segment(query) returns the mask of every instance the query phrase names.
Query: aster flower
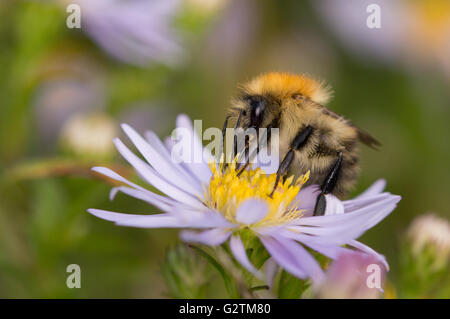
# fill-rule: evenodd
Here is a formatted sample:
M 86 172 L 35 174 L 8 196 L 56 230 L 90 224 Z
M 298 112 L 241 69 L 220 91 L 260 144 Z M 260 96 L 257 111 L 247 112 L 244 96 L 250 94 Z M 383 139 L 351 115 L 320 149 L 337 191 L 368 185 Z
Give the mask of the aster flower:
M 346 48 L 360 58 L 372 57 L 378 60 L 397 65 L 403 65 L 408 69 L 417 70 L 419 66 L 436 66 L 448 76 L 450 75 L 449 50 L 448 40 L 450 33 L 450 2 L 446 0 L 420 1 L 413 1 L 401 0 L 397 1 L 379 0 L 375 2 L 371 0 L 350 1 L 340 0 L 321 0 L 312 2 L 330 29 L 340 40 Z M 381 27 L 376 29 L 371 29 L 366 26 L 366 20 L 370 14 L 366 10 L 370 4 L 377 4 L 381 10 Z
M 176 64 L 184 54 L 184 49 L 177 33 L 171 25 L 173 18 L 180 8 L 181 0 L 133 0 L 129 1 L 113 0 L 77 0 L 82 12 L 82 29 L 90 36 L 109 54 L 124 62 L 136 65 L 145 65 L 151 62 L 158 62 L 172 66 Z
M 239 263 L 258 278 L 262 278 L 261 272 L 249 261 L 240 233 L 249 230 L 258 238 L 272 257 L 266 262 L 266 280 L 270 284 L 278 266 L 301 279 L 311 278 L 315 282 L 321 282 L 325 275 L 319 264 L 306 247 L 332 259 L 352 248 L 373 256 L 387 267 L 384 257 L 356 240 L 360 236 L 387 216 L 395 207 L 401 197 L 383 191 L 386 182 L 380 180 L 362 194 L 352 200 L 342 201 L 332 195 L 327 195 L 327 208 L 324 216 L 312 216 L 315 200 L 319 192 L 317 186 L 302 187 L 308 179 L 308 174 L 295 179 L 290 177 L 277 188 L 272 198 L 268 196 L 275 182 L 275 174 L 265 174 L 261 168 L 250 168 L 238 176 L 235 162 L 222 171 L 222 164 L 216 164 L 208 150 L 204 149 L 187 116 L 181 115 L 177 118 L 177 126 L 189 134 L 189 138 L 182 138 L 182 143 L 191 143 L 185 147 L 205 159 L 199 163 L 183 161 L 173 161 L 172 156 L 181 155 L 171 152 L 174 143 L 169 139 L 164 143 L 151 131 L 147 132 L 144 138 L 128 125 L 121 125 L 124 131 L 145 159 L 138 158 L 119 138 L 113 141 L 121 154 L 135 169 L 141 178 L 165 194 L 159 195 L 129 181 L 107 168 L 95 166 L 94 171 L 127 185 L 114 188 L 111 192 L 111 200 L 118 191 L 147 202 L 165 212 L 151 215 L 127 214 L 95 209 L 88 210 L 91 214 L 122 226 L 149 228 L 180 228 L 181 240 L 212 246 L 216 246 L 228 242 L 232 254 Z

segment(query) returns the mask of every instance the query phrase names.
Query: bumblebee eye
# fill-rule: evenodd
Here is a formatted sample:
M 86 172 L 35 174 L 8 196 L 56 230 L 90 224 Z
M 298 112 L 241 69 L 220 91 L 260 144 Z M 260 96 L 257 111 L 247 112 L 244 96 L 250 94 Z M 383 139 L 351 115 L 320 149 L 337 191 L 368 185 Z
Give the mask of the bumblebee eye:
M 248 101 L 250 108 L 250 122 L 252 127 L 258 127 L 261 125 L 266 104 L 265 100 L 263 97 L 259 96 L 253 96 L 249 97 Z
M 296 93 L 292 95 L 292 98 L 295 100 L 304 100 L 304 96 L 302 94 Z

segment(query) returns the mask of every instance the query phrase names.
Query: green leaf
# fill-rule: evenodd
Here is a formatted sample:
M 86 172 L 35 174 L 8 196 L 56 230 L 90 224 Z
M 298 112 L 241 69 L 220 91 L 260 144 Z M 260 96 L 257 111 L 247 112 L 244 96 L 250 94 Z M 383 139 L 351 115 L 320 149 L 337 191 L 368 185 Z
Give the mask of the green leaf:
M 172 298 L 186 298 L 193 299 L 206 298 L 207 289 L 210 282 L 210 273 L 206 261 L 199 256 L 194 250 L 185 245 L 180 245 L 168 250 L 166 254 L 165 262 L 162 269 L 162 273 Z
M 210 263 L 220 274 L 224 282 L 226 288 L 231 298 L 240 298 L 240 295 L 236 286 L 232 278 L 224 268 L 216 259 L 206 252 L 200 248 L 196 246 L 192 245 L 193 246 L 189 246 L 194 249 Z
M 305 290 L 310 286 L 310 282 L 307 280 L 302 280 L 290 274 L 283 270 L 280 277 L 278 285 L 278 292 L 277 294 L 280 299 L 296 299 L 300 298 Z

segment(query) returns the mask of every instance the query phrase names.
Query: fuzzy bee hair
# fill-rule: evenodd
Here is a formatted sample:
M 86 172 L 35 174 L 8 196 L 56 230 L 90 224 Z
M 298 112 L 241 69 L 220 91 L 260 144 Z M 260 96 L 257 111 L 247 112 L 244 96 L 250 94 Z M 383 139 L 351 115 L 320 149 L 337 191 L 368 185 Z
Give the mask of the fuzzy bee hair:
M 374 138 L 352 124 L 348 120 L 326 108 L 324 104 L 330 99 L 332 92 L 329 86 L 308 76 L 274 72 L 261 75 L 238 87 L 238 93 L 232 101 L 228 114 L 229 123 L 237 127 L 247 128 L 252 127 L 274 127 L 279 128 L 280 154 L 281 163 L 279 173 L 285 176 L 293 175 L 298 176 L 305 173 L 309 170 L 311 174 L 308 183 L 321 185 L 323 192 L 328 192 L 340 197 L 345 196 L 355 184 L 359 174 L 359 159 L 358 140 L 372 147 L 380 145 Z M 282 161 L 289 151 L 294 155 L 287 165 Z M 329 185 L 330 174 L 333 179 Z

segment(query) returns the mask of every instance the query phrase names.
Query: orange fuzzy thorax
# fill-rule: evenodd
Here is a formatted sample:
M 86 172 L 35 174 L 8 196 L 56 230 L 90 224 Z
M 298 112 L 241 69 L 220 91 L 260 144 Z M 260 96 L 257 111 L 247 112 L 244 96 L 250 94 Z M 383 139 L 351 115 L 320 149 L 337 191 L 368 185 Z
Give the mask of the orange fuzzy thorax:
M 245 90 L 254 94 L 271 94 L 280 98 L 287 98 L 297 93 L 301 94 L 309 98 L 313 101 L 322 104 L 327 102 L 331 96 L 331 92 L 330 88 L 323 84 L 323 82 L 318 81 L 306 76 L 287 73 L 270 72 L 270 73 L 263 74 L 253 79 L 244 86 Z

